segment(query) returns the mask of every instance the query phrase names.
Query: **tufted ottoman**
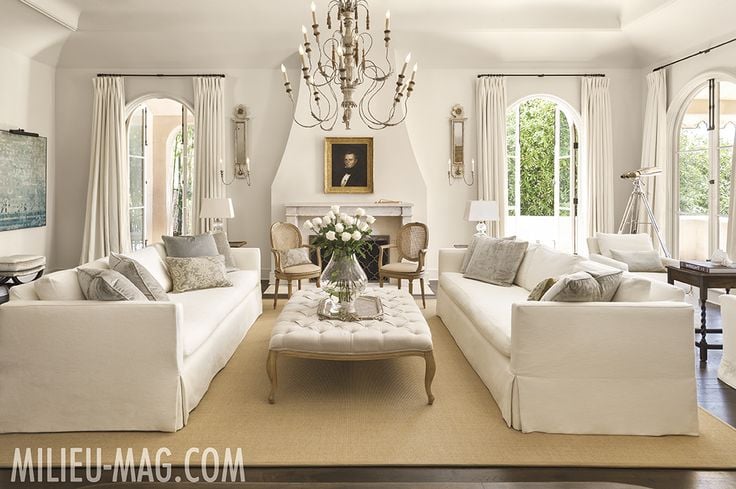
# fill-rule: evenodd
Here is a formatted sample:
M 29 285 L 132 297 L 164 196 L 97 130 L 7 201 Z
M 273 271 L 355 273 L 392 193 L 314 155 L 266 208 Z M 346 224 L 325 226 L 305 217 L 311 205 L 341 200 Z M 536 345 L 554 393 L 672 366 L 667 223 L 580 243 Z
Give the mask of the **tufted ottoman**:
M 282 355 L 312 359 L 346 361 L 386 359 L 404 356 L 422 356 L 425 360 L 425 387 L 429 404 L 433 403 L 434 397 L 431 391 L 431 384 L 436 370 L 431 333 L 428 325 L 412 296 L 405 291 L 393 289 L 370 289 L 364 294 L 381 297 L 383 309 L 383 319 L 352 322 L 319 319 L 317 313 L 318 303 L 327 295 L 320 290 L 307 290 L 295 292 L 277 319 L 271 335 L 267 365 L 267 372 L 271 382 L 270 403 L 274 403 L 277 384 L 277 358 Z

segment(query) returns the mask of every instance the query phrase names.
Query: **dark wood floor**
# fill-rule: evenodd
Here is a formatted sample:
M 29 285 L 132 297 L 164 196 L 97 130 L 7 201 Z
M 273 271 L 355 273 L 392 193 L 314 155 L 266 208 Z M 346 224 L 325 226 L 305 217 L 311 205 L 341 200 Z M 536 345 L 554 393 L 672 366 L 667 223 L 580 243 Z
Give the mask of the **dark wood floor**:
M 736 489 L 736 471 L 651 470 L 570 468 L 460 467 L 346 467 L 270 468 L 248 467 L 245 472 L 248 483 L 226 486 L 247 489 L 336 489 L 340 488 L 361 489 L 587 489 L 625 489 L 619 484 L 656 489 Z M 695 364 L 698 386 L 698 398 L 700 405 L 731 425 L 736 427 L 736 391 L 717 379 L 717 371 L 721 356 L 721 351 L 711 351 L 708 364 L 701 364 L 696 356 Z M 718 307 L 708 306 L 708 325 L 716 329 L 721 324 Z M 9 484 L 10 471 L 4 469 L 0 474 L 0 488 L 21 486 Z M 53 484 L 60 489 L 82 485 Z M 720 342 L 719 335 L 709 335 L 709 341 Z M 153 487 L 153 485 L 131 485 L 128 487 Z M 185 483 L 178 487 L 188 487 Z

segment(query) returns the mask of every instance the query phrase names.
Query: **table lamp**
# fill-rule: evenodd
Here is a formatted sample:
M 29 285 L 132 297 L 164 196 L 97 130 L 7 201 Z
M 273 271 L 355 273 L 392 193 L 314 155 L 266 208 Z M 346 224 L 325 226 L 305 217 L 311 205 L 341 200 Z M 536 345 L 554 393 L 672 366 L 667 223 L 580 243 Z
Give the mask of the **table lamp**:
M 466 221 L 477 222 L 475 236 L 487 236 L 487 228 L 486 221 L 498 221 L 499 215 L 498 205 L 496 201 L 476 200 L 467 202 L 465 216 Z
M 203 198 L 200 211 L 200 218 L 210 218 L 214 220 L 213 225 L 213 231 L 218 232 L 223 230 L 223 219 L 234 218 L 234 212 L 232 202 L 230 198 Z

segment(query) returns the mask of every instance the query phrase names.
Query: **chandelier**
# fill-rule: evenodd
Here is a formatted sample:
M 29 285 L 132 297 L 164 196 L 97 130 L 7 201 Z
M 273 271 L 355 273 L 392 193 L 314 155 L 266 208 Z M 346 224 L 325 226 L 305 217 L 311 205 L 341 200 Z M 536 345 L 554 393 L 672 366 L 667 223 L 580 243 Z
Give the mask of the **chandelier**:
M 385 61 L 381 60 L 381 67 L 369 57 L 375 41 L 370 33 L 370 15 L 367 0 L 330 0 L 327 11 L 326 24 L 330 36 L 325 39 L 321 38 L 315 3 L 311 3 L 312 33 L 311 39 L 306 27 L 302 26 L 303 43 L 298 49 L 302 67 L 302 77 L 309 92 L 309 109 L 311 120 L 308 124 L 299 122 L 295 113 L 294 120 L 299 126 L 310 128 L 318 126 L 328 131 L 334 128 L 342 108 L 342 121 L 349 130 L 353 113 L 356 109 L 362 121 L 371 129 L 376 130 L 401 124 L 406 117 L 408 100 L 414 88 L 417 67 L 415 63 L 408 83 L 406 71 L 411 58 L 410 52 L 406 57 L 402 68 L 396 77 L 393 101 L 385 117 L 376 116 L 372 108 L 374 100 L 395 73 L 390 54 L 390 11 L 386 12 L 383 41 L 385 49 Z M 281 69 L 287 94 L 295 106 L 295 100 L 285 67 L 282 63 Z M 362 94 L 358 100 L 356 90 L 364 87 Z M 333 31 L 333 15 L 337 23 Z M 360 27 L 361 23 L 366 27 L 363 31 Z M 342 99 L 339 101 L 338 89 Z

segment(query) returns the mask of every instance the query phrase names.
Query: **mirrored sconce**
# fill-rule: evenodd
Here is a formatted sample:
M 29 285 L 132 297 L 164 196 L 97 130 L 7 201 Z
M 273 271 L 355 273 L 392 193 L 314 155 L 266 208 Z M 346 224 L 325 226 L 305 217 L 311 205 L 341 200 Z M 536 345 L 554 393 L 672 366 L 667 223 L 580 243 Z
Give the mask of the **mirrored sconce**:
M 225 185 L 230 185 L 237 179 L 242 179 L 246 180 L 247 185 L 251 187 L 251 172 L 250 159 L 248 155 L 248 149 L 247 140 L 249 115 L 247 107 L 243 105 L 239 105 L 235 107 L 233 119 L 234 143 L 234 175 L 230 182 L 225 182 L 224 170 L 220 170 L 221 179 Z
M 464 110 L 461 105 L 457 104 L 451 108 L 450 125 L 450 157 L 448 161 L 448 181 L 451 186 L 456 179 L 462 179 L 465 184 L 469 186 L 474 185 L 475 175 L 475 161 L 471 158 L 470 180 L 466 176 L 466 171 L 464 155 L 464 138 L 465 134 L 464 130 L 466 118 L 464 115 Z

